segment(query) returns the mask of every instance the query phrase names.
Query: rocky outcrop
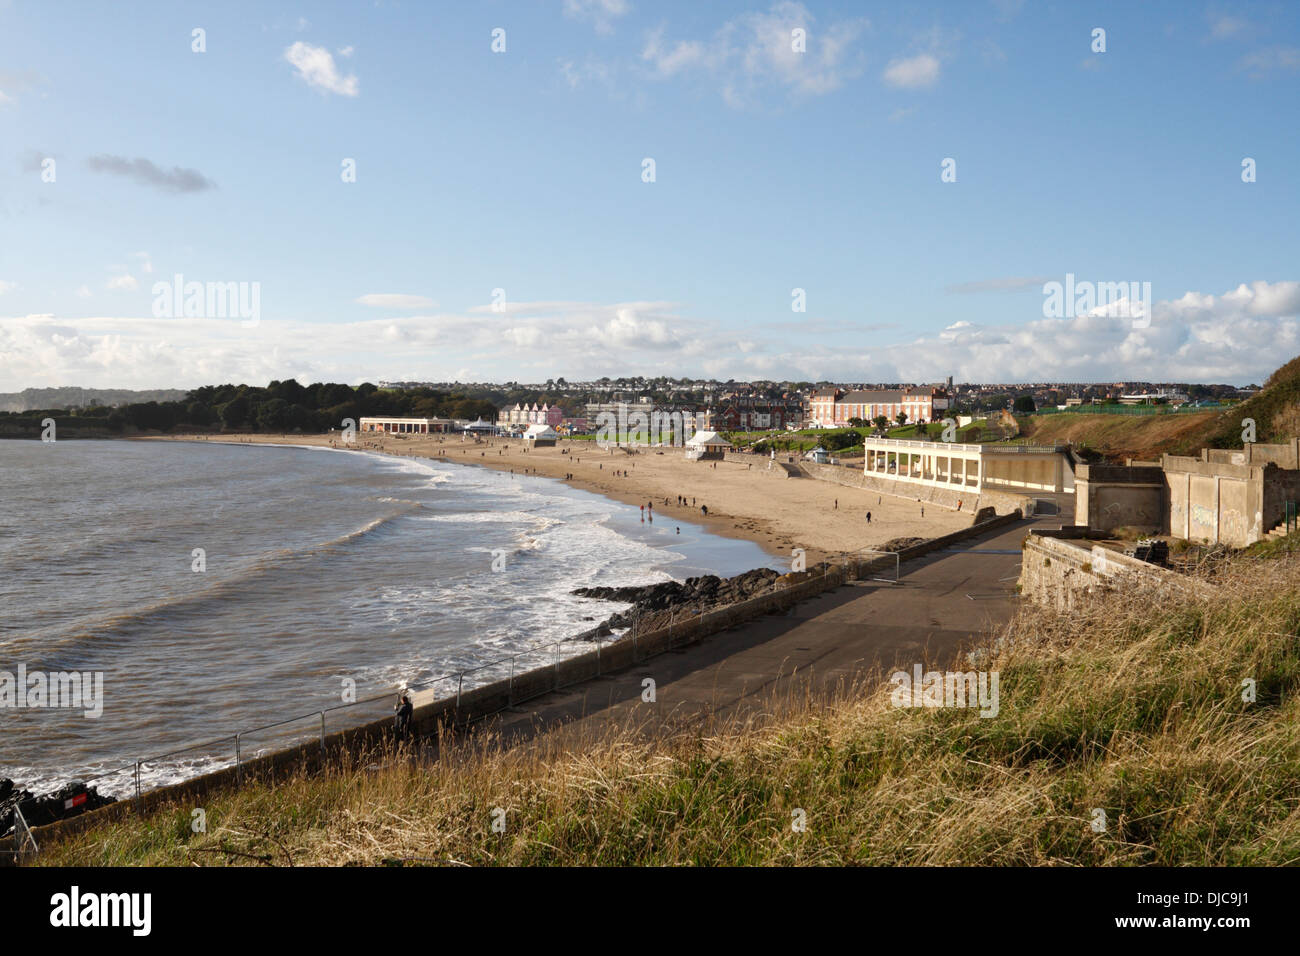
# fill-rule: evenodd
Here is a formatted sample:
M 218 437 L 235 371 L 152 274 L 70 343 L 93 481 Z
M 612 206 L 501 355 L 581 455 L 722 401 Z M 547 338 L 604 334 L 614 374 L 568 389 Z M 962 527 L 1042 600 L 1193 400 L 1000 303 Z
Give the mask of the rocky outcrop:
M 14 825 L 14 808 L 19 808 L 29 827 L 36 827 L 74 816 L 115 802 L 115 798 L 99 794 L 95 787 L 88 787 L 83 783 L 71 783 L 50 794 L 38 797 L 26 790 L 20 789 L 11 779 L 0 779 L 0 838 L 10 834 Z
M 625 628 L 637 621 L 640 628 L 660 626 L 660 618 L 665 623 L 674 612 L 689 610 L 697 614 L 715 608 L 740 602 L 771 590 L 781 579 L 792 577 L 767 568 L 758 568 L 726 579 L 713 575 L 690 578 L 683 582 L 671 581 L 639 586 L 579 588 L 570 592 L 578 596 L 633 604 L 633 609 L 612 616 L 596 629 L 594 633 L 607 634 L 614 628 Z M 591 640 L 594 636 L 581 635 Z

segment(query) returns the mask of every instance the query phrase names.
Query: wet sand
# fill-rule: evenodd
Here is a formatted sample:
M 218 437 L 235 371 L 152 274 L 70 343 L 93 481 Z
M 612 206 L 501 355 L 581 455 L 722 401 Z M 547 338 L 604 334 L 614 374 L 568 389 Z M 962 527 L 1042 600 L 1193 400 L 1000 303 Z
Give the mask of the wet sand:
M 685 458 L 681 448 L 641 448 L 633 455 L 621 449 L 601 449 L 594 441 L 562 440 L 554 447 L 527 448 L 521 440 L 501 438 L 467 439 L 455 434 L 416 437 L 357 435 L 355 443 L 346 446 L 339 435 L 177 435 L 148 440 L 201 441 L 329 446 L 432 459 L 561 479 L 570 485 L 634 505 L 651 503 L 658 520 L 684 519 L 704 525 L 713 533 L 754 541 L 772 554 L 789 557 L 794 548 L 805 548 L 809 562 L 845 552 L 874 547 L 900 537 L 930 538 L 970 526 L 973 515 L 928 503 L 923 506 L 917 501 L 805 477 L 794 478 L 756 454 L 752 460 L 692 461 Z

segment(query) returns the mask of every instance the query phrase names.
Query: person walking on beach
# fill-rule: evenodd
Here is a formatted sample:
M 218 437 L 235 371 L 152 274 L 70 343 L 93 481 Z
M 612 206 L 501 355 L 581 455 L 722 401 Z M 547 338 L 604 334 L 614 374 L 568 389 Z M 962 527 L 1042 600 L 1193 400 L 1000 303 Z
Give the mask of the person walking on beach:
M 866 519 L 868 524 L 870 524 L 872 519 L 872 514 L 869 510 L 866 514 Z
M 708 512 L 707 509 L 707 505 L 701 505 L 701 512 L 703 516 L 707 516 Z
M 408 695 L 404 693 L 400 695 L 399 702 L 395 707 L 395 714 L 394 727 L 397 740 L 405 740 L 409 737 L 411 720 L 413 713 L 413 707 Z

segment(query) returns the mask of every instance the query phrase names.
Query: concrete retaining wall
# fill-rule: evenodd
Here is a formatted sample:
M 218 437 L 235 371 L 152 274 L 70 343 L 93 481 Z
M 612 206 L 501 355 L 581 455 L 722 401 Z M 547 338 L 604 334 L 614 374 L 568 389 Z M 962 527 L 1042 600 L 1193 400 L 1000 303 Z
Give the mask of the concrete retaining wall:
M 1149 589 L 1157 593 L 1175 590 L 1185 593 L 1196 593 L 1210 586 L 1186 578 L 1173 571 L 1150 564 L 1097 545 L 1078 543 L 1061 536 L 1030 533 L 1024 543 L 1019 585 L 1022 597 L 1062 611 L 1073 610 L 1095 595 L 1115 590 Z
M 1167 530 L 1166 487 L 1164 473 L 1160 467 L 1136 467 L 1085 464 L 1076 466 L 1076 522 L 1108 533 L 1120 527 L 1130 527 L 1149 533 L 1161 533 Z

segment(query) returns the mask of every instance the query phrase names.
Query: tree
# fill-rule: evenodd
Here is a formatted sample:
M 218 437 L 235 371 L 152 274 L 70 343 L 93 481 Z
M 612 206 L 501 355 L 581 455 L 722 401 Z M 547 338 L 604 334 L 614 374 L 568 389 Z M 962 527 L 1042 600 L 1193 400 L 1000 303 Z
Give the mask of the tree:
M 228 429 L 236 429 L 245 424 L 248 420 L 250 412 L 250 404 L 246 394 L 241 393 L 231 400 L 217 407 L 218 415 L 224 427 Z
M 193 401 L 188 404 L 185 411 L 185 420 L 191 424 L 203 426 L 212 424 L 216 417 L 209 406 L 201 401 Z
M 1028 395 L 1018 396 L 1014 401 L 1013 406 L 1013 411 L 1022 413 L 1031 414 L 1036 411 L 1036 404 L 1032 396 Z
M 896 420 L 900 426 L 905 425 L 908 420 L 908 416 L 905 412 L 901 412 L 896 416 Z
M 256 415 L 256 421 L 259 428 L 268 431 L 286 431 L 290 424 L 289 412 L 291 407 L 288 402 L 280 398 L 274 398 L 259 405 Z
M 886 415 L 880 414 L 873 419 L 874 424 L 879 431 L 883 433 L 887 428 L 889 421 Z

